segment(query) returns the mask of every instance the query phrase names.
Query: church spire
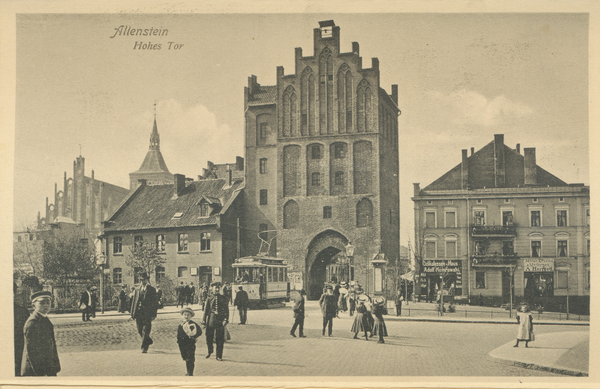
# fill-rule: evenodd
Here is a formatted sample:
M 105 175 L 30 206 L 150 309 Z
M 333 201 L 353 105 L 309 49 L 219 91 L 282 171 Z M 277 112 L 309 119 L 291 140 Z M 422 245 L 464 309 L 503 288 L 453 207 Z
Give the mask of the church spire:
M 155 115 L 153 127 L 150 138 L 150 143 L 149 150 L 156 150 L 160 151 L 160 137 L 157 128 L 156 117 Z

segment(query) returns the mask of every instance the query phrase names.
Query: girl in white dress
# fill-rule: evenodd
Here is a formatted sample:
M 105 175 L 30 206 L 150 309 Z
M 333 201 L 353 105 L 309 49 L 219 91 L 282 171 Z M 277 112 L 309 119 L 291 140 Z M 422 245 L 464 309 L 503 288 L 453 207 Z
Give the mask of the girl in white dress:
M 517 320 L 518 328 L 517 341 L 514 347 L 518 347 L 520 341 L 525 341 L 525 347 L 528 347 L 528 342 L 534 341 L 533 326 L 533 319 L 532 315 L 529 311 L 529 307 L 526 305 L 522 305 L 520 308 L 520 312 L 517 313 Z

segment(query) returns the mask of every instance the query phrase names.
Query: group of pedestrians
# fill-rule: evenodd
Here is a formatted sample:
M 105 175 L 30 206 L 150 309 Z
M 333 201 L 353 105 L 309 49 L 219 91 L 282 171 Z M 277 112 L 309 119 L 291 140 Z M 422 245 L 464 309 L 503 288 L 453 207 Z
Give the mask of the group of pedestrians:
M 184 304 L 187 306 L 194 304 L 196 295 L 196 289 L 193 282 L 188 285 L 182 281 L 178 287 L 176 287 L 177 303 L 177 307 L 181 306 L 183 309 Z M 202 302 L 199 303 L 202 304 Z

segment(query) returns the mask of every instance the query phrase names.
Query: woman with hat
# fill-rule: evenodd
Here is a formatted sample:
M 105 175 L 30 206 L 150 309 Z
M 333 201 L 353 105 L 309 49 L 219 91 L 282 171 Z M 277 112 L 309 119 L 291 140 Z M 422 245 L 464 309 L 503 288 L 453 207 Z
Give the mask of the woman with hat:
M 193 376 L 195 361 L 196 339 L 203 333 L 199 325 L 190 319 L 195 315 L 194 312 L 191 308 L 187 307 L 180 310 L 184 320 L 178 327 L 177 337 L 177 341 L 182 359 L 186 362 L 187 376 Z
M 348 310 L 347 299 L 348 290 L 347 288 L 347 284 L 344 280 L 340 285 L 339 293 L 340 293 L 338 301 L 338 311 L 345 312 Z
M 384 336 L 388 336 L 387 329 L 383 318 L 383 314 L 385 310 L 384 307 L 385 299 L 380 296 L 375 298 L 372 310 L 373 315 L 375 316 L 372 334 L 373 336 L 378 335 L 379 339 L 377 343 L 385 343 L 383 339 Z
M 364 332 L 365 339 L 368 341 L 369 337 L 367 333 L 372 330 L 368 320 L 365 314 L 368 310 L 365 304 L 368 300 L 367 295 L 361 294 L 357 297 L 356 304 L 356 314 L 350 331 L 355 333 L 353 339 L 358 339 L 358 332 Z
M 531 313 L 527 304 L 522 304 L 517 315 L 517 323 L 519 326 L 518 328 L 517 341 L 514 347 L 518 347 L 520 341 L 525 341 L 525 347 L 528 347 L 528 342 L 534 341 L 533 324 L 533 318 Z

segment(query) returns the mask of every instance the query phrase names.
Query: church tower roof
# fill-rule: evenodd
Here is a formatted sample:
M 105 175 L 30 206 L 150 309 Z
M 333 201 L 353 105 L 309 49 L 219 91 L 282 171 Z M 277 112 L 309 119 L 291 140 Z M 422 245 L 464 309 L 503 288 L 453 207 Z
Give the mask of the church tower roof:
M 154 122 L 153 127 L 151 134 L 150 139 L 149 149 L 141 166 L 139 170 L 133 173 L 159 173 L 161 172 L 170 173 L 167 167 L 161 152 L 160 149 L 160 138 L 157 127 L 156 118 L 154 118 Z

